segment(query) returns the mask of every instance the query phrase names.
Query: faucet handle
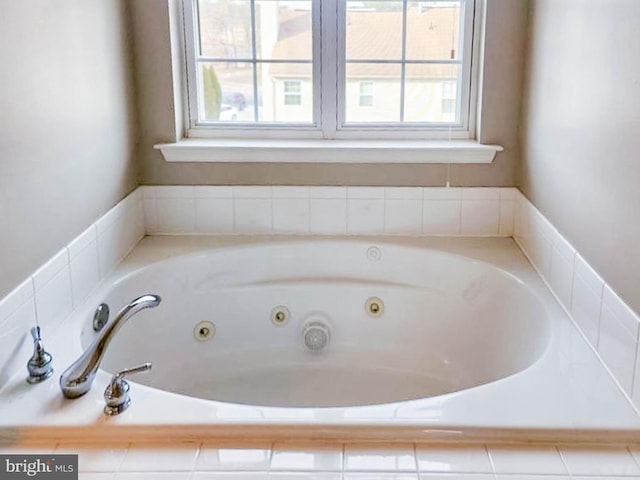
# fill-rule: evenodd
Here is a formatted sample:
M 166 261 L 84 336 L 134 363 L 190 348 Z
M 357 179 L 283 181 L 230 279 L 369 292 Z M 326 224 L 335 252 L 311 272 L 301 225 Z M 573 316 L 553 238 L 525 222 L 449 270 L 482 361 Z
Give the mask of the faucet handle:
M 104 397 L 106 404 L 104 411 L 107 415 L 116 415 L 121 413 L 129 407 L 131 400 L 129 393 L 130 387 L 124 378 L 128 375 L 145 372 L 151 369 L 152 365 L 149 361 L 136 367 L 121 370 L 113 376 L 110 383 L 105 390 Z
M 30 331 L 33 339 L 34 345 L 33 355 L 29 360 L 27 364 L 27 368 L 29 375 L 27 378 L 28 383 L 33 384 L 41 382 L 49 378 L 53 374 L 52 357 L 44 348 L 40 334 L 40 326 L 33 326 Z

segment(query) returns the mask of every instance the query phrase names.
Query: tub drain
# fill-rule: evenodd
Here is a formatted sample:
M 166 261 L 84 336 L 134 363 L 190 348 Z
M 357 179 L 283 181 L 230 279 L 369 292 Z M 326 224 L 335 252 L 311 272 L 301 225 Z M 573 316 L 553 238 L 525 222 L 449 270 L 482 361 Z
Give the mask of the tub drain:
M 319 352 L 326 348 L 330 340 L 330 331 L 329 327 L 324 321 L 310 321 L 306 323 L 303 329 L 303 341 L 305 346 L 310 350 L 314 352 Z

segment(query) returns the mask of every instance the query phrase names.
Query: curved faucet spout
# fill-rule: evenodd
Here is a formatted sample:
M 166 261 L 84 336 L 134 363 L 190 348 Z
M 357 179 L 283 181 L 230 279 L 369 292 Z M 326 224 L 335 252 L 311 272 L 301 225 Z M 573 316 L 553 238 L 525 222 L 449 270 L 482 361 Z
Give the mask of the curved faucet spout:
M 81 356 L 64 371 L 60 378 L 60 385 L 63 395 L 68 398 L 77 398 L 87 393 L 90 389 L 107 347 L 114 335 L 127 320 L 140 311 L 144 309 L 158 306 L 162 299 L 158 295 L 146 294 L 135 299 L 121 310 L 113 320 L 104 327 L 100 334 Z

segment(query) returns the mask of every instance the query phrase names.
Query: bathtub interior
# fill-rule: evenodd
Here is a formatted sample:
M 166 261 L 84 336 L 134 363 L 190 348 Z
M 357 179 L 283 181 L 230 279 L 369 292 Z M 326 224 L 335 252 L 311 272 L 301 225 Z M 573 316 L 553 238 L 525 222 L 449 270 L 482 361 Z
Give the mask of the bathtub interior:
M 545 350 L 551 336 L 547 312 L 534 294 L 518 279 L 489 264 L 434 250 L 388 245 L 331 241 L 228 248 L 166 260 L 138 269 L 116 282 L 105 298 L 114 312 L 139 294 L 156 293 L 164 299 L 158 308 L 143 311 L 129 321 L 115 337 L 102 364 L 110 372 L 151 360 L 153 371 L 135 378 L 136 382 L 176 393 L 231 403 L 284 407 L 332 407 L 379 404 L 431 397 L 488 383 L 518 373 L 533 364 Z M 320 351 L 311 351 L 302 340 L 303 327 L 311 320 L 321 320 L 330 331 L 329 345 Z M 204 342 L 194 337 L 194 327 L 205 320 L 215 325 L 215 336 Z M 374 296 L 383 301 L 384 312 L 374 317 L 365 310 L 366 300 Z M 274 307 L 284 306 L 291 315 L 282 326 L 271 321 Z M 87 321 L 82 331 L 82 343 L 85 348 L 96 335 Z

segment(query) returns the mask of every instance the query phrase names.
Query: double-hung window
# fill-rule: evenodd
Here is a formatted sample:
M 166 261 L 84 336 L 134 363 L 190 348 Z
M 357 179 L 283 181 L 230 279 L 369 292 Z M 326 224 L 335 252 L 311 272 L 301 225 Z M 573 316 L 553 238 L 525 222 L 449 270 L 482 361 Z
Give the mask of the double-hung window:
M 188 137 L 259 137 L 327 139 L 396 138 L 474 138 L 474 74 L 472 67 L 474 44 L 474 16 L 477 0 L 183 0 L 187 68 L 188 124 L 186 129 Z

